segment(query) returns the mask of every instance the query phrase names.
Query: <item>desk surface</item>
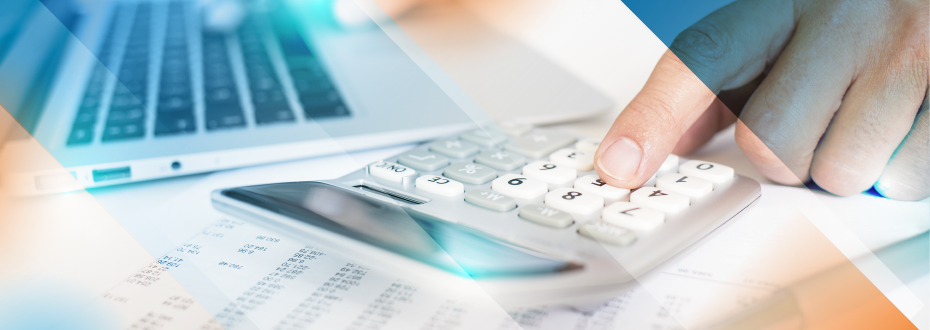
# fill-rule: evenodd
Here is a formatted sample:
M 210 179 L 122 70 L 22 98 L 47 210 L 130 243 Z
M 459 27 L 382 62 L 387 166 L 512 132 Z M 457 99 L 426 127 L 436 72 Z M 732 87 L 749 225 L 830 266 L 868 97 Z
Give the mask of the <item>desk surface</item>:
M 618 1 L 605 0 L 592 2 L 587 6 L 574 6 L 573 1 L 555 0 L 541 2 L 521 0 L 510 2 L 506 5 L 492 6 L 497 1 L 474 1 L 469 6 L 489 24 L 526 43 L 612 98 L 617 106 L 601 117 L 586 121 L 556 125 L 560 129 L 596 137 L 603 136 L 616 116 L 642 86 L 654 64 L 666 48 Z M 185 233 L 164 233 L 167 240 L 139 239 L 154 228 L 150 215 L 178 206 L 192 207 L 188 213 L 213 219 L 217 216 L 210 206 L 208 192 L 216 188 L 273 181 L 322 179 L 340 176 L 375 160 L 398 153 L 413 146 L 408 145 L 390 148 L 261 166 L 231 171 L 197 175 L 129 185 L 95 189 L 91 192 L 98 201 L 154 254 L 160 248 L 184 241 Z M 839 221 L 827 220 L 816 224 L 847 255 L 863 252 L 862 247 L 874 249 L 923 231 L 930 227 L 930 213 L 926 202 L 898 202 L 864 195 L 844 198 L 801 189 L 766 186 L 762 197 L 769 207 L 798 208 L 792 195 L 811 197 L 819 211 Z M 736 146 L 731 129 L 718 134 L 713 141 L 688 157 L 710 160 L 732 166 L 740 173 L 768 184 Z M 180 200 L 192 197 L 198 200 L 196 205 Z M 809 210 L 804 214 L 810 217 L 814 212 Z

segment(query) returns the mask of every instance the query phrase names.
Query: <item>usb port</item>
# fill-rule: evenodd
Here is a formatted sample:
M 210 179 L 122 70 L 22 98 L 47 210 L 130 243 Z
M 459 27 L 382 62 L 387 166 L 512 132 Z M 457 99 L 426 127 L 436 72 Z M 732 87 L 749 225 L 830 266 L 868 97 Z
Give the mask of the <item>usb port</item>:
M 93 170 L 92 173 L 94 182 L 110 181 L 111 180 L 126 179 L 131 177 L 131 167 L 127 166 L 125 167 L 113 168 L 109 169 Z

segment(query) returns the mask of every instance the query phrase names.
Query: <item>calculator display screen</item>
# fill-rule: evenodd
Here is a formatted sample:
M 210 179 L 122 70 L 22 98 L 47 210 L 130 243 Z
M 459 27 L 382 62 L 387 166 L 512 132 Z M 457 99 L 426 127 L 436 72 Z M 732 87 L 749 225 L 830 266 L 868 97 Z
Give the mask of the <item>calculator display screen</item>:
M 337 234 L 343 235 L 461 275 L 473 277 L 488 277 L 553 273 L 575 267 L 572 263 L 508 244 L 476 230 L 436 218 L 413 209 L 371 198 L 360 193 L 317 182 L 293 182 L 236 188 L 223 191 L 224 196 L 274 212 L 305 225 L 315 226 Z

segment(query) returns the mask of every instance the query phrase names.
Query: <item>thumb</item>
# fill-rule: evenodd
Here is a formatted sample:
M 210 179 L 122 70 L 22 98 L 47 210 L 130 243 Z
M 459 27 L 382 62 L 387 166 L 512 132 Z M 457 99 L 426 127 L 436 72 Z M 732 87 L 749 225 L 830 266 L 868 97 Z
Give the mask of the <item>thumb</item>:
M 657 170 L 678 142 L 680 138 L 711 104 L 717 97 L 673 52 L 668 51 L 660 60 L 643 89 L 619 115 L 595 154 L 597 174 L 610 185 L 627 188 L 637 188 L 646 182 Z

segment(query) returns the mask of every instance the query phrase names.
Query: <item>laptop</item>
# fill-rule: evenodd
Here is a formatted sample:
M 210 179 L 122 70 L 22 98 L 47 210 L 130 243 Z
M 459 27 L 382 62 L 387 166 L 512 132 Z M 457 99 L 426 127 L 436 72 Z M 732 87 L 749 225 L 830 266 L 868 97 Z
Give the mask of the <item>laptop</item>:
M 135 182 L 422 141 L 483 124 L 502 115 L 537 124 L 596 116 L 613 105 L 609 99 L 524 46 L 518 45 L 507 48 L 508 79 L 462 75 L 458 78 L 496 93 L 490 103 L 507 104 L 507 110 L 488 117 L 480 108 L 496 108 L 494 104 L 476 104 L 431 62 L 403 35 L 370 24 L 369 28 L 345 29 L 334 23 L 320 2 L 248 1 L 245 19 L 234 31 L 222 33 L 203 30 L 195 1 L 12 0 L 1 5 L 0 34 L 0 104 L 67 170 L 24 168 L 3 173 L 4 189 L 17 194 L 41 194 Z M 0 160 L 12 158 L 29 146 L 29 139 L 9 140 L 0 152 Z M 486 67 L 495 60 L 486 56 L 479 61 L 453 64 L 452 71 L 469 72 L 468 65 Z M 538 76 L 558 78 L 539 85 Z M 514 98 L 499 97 L 511 89 Z

